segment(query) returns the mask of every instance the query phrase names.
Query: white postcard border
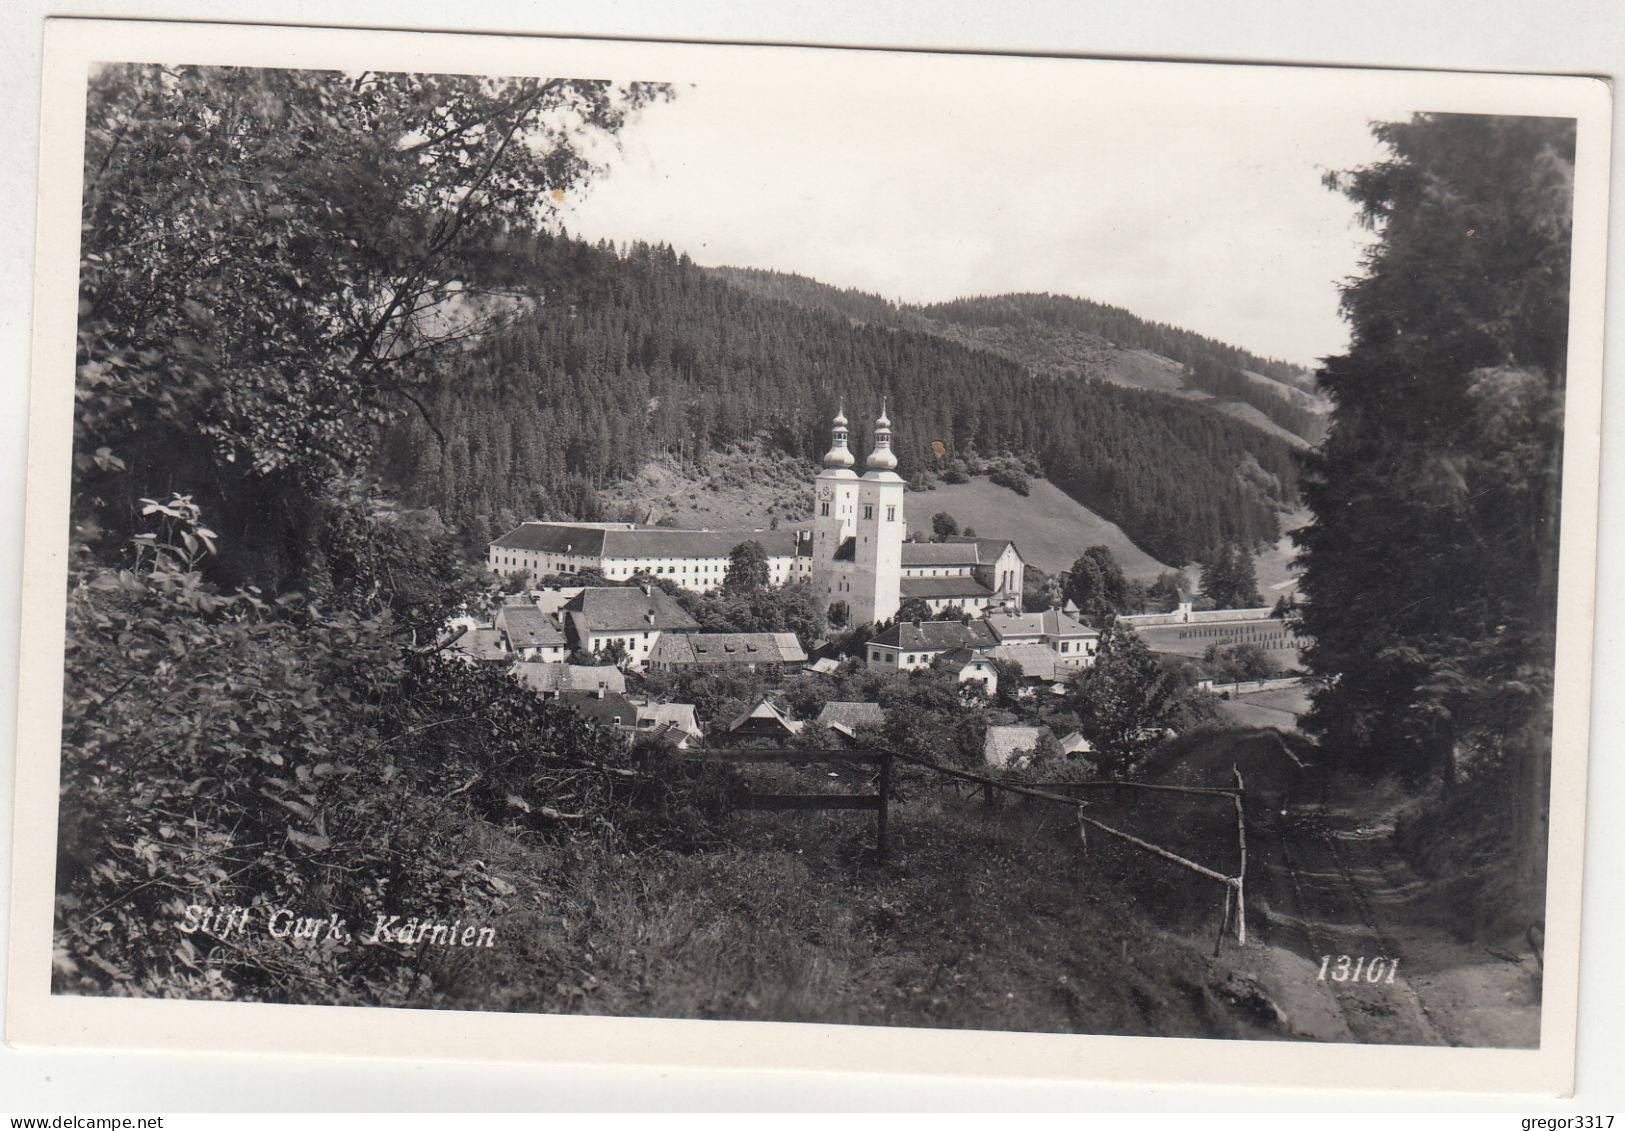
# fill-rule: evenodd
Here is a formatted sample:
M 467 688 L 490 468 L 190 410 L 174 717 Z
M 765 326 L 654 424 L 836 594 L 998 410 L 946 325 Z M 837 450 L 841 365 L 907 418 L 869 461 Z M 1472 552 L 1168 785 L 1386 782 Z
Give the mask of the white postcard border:
M 803 1070 L 1259 1087 L 1282 1086 L 1566 1094 L 1572 1090 L 1591 678 L 1611 99 L 1605 82 L 1577 78 L 1112 61 L 770 47 L 742 47 L 135 21 L 51 20 L 46 42 L 24 571 L 14 866 L 6 1041 L 21 1045 L 82 1046 L 606 1065 L 629 1064 L 756 1071 Z M 682 82 L 742 79 L 898 82 L 1021 76 L 1075 89 L 1122 78 L 1126 68 L 1170 99 L 1198 97 L 1207 83 L 1252 84 L 1259 97 L 1359 97 L 1361 91 L 1414 85 L 1416 109 L 1571 116 L 1579 119 L 1564 472 L 1545 986 L 1539 1050 L 1451 1049 L 877 1028 L 789 1023 L 689 1021 L 54 996 L 49 991 L 61 704 L 81 167 L 86 78 L 91 63 L 110 60 L 291 67 L 509 74 L 544 73 Z

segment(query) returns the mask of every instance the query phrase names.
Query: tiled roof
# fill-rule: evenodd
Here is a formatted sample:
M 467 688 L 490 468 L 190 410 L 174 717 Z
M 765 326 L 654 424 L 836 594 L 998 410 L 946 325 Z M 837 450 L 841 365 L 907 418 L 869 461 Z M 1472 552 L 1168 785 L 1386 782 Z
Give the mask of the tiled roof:
M 958 673 L 971 664 L 980 661 L 988 660 L 987 654 L 977 649 L 965 648 L 959 648 L 939 656 L 937 662 L 944 670 L 954 673 Z
M 989 650 L 988 655 L 992 658 L 1014 663 L 1020 667 L 1025 678 L 1043 680 L 1052 682 L 1064 677 L 1075 669 L 1063 667 L 1060 663 L 1061 657 L 1045 644 L 1000 645 Z
M 557 620 L 532 604 L 527 606 L 506 606 L 500 611 L 499 616 L 512 648 L 516 650 L 528 647 L 561 646 L 565 644 L 565 634 Z
M 529 599 L 535 608 L 550 616 L 558 614 L 568 602 L 580 593 L 584 587 L 552 587 L 530 591 Z
M 910 651 L 940 652 L 962 647 L 983 648 L 992 646 L 997 642 L 990 630 L 980 621 L 965 624 L 957 620 L 942 621 L 903 622 L 892 626 L 873 639 L 872 643 Z
M 581 555 L 618 559 L 661 558 L 726 558 L 737 545 L 751 540 L 761 544 L 769 557 L 791 557 L 796 553 L 797 529 L 789 527 L 773 530 L 677 530 L 661 527 L 625 527 L 614 525 L 567 524 L 528 522 L 493 541 L 493 548 Z
M 495 548 L 548 553 L 598 556 L 602 554 L 606 531 L 601 528 L 527 522 L 497 539 L 491 545 Z
M 694 705 L 685 703 L 653 703 L 638 707 L 638 723 L 640 727 L 649 724 L 657 727 L 666 726 L 674 726 L 689 734 L 698 737 L 703 733 L 698 722 Z
M 449 644 L 449 648 L 478 661 L 491 661 L 504 659 L 510 654 L 502 642 L 500 633 L 494 627 L 479 627 L 468 630 Z
M 904 567 L 939 566 L 973 566 L 979 564 L 977 543 L 959 543 L 955 542 L 937 543 L 903 542 L 901 563 Z
M 793 557 L 796 551 L 796 533 L 795 529 L 694 531 L 650 527 L 631 530 L 613 530 L 606 532 L 603 551 L 606 558 L 627 559 L 650 558 L 727 558 L 739 544 L 752 541 L 759 543 L 769 557 Z
M 638 716 L 638 707 L 622 694 L 609 692 L 601 696 L 591 691 L 565 691 L 560 693 L 560 701 L 584 719 L 594 722 L 614 724 L 619 719 L 618 726 L 635 727 Z
M 820 728 L 834 729 L 850 737 L 854 735 L 858 727 L 866 725 L 879 726 L 885 722 L 884 712 L 878 703 L 851 701 L 832 701 L 826 703 L 816 720 L 815 725 Z
M 603 632 L 695 629 L 700 626 L 674 599 L 657 587 L 594 587 L 585 589 L 565 604 L 577 632 Z
M 1004 766 L 1021 753 L 1035 751 L 1045 728 L 1032 726 L 1006 725 L 995 725 L 987 728 L 984 740 L 983 752 L 986 763 L 992 766 Z
M 938 542 L 925 543 L 905 542 L 902 549 L 902 563 L 904 567 L 992 565 L 1012 542 L 1007 539 L 974 537 L 955 535 Z
M 700 665 L 746 663 L 803 663 L 807 657 L 794 633 L 663 633 L 655 643 L 648 660 L 652 664 L 677 664 Z
M 513 664 L 508 673 L 530 689 L 539 693 L 560 691 L 595 691 L 602 687 L 606 690 L 619 693 L 625 691 L 625 677 L 621 669 L 612 665 L 577 665 L 531 661 L 523 661 Z
M 978 547 L 979 563 L 986 565 L 994 563 L 1006 548 L 1013 545 L 1012 540 L 999 538 L 989 538 L 961 535 L 952 535 L 943 540 L 948 543 L 974 543 Z
M 972 577 L 966 576 L 944 577 L 903 577 L 900 582 L 900 596 L 905 599 L 912 597 L 924 599 L 981 598 L 992 598 L 992 591 Z
M 1018 614 L 996 614 L 988 617 L 988 623 L 996 635 L 1002 640 L 1011 636 L 1042 635 L 1053 637 L 1099 636 L 1099 631 L 1086 626 L 1060 610 L 1052 609 L 1041 612 Z
M 788 733 L 800 733 L 804 724 L 791 718 L 770 700 L 764 698 L 753 707 L 733 720 L 726 729 L 730 732 L 736 731 L 753 721 L 765 721 Z

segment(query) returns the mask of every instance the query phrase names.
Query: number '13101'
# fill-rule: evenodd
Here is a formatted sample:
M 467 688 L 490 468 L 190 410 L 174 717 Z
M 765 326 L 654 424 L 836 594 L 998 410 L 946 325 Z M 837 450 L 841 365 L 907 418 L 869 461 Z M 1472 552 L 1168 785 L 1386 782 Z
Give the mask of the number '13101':
M 1334 955 L 1322 955 L 1317 981 L 1321 981 L 1378 983 L 1393 984 L 1400 961 L 1396 958 Z

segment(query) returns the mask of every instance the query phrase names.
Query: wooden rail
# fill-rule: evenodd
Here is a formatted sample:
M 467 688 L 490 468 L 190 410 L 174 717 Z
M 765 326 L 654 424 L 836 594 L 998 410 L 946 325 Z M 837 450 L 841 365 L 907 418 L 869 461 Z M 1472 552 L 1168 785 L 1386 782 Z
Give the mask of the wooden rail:
M 737 803 L 746 810 L 789 811 L 850 810 L 876 812 L 877 858 L 885 860 L 888 847 L 888 822 L 894 760 L 900 760 L 951 780 L 980 786 L 990 802 L 995 790 L 1068 806 L 1075 811 L 1083 847 L 1087 853 L 1089 828 L 1220 884 L 1226 888 L 1218 935 L 1221 941 L 1235 908 L 1237 944 L 1246 943 L 1245 885 L 1246 869 L 1245 786 L 1238 768 L 1233 766 L 1235 787 L 1193 787 L 1117 781 L 1046 783 L 1057 788 L 1038 788 L 889 751 L 845 749 L 786 750 L 742 749 L 682 751 L 680 757 L 720 764 L 765 764 L 798 765 L 815 764 L 876 765 L 880 768 L 877 794 L 820 793 L 816 794 L 745 793 Z M 1107 788 L 1231 798 L 1236 815 L 1239 857 L 1237 875 L 1231 876 L 1084 814 L 1089 803 L 1056 790 Z
M 1221 937 L 1229 921 L 1232 896 L 1237 909 L 1237 942 L 1243 945 L 1246 940 L 1244 903 L 1245 859 L 1244 786 L 1238 768 L 1232 767 L 1237 784 L 1235 788 L 1216 788 L 1156 786 L 1149 783 L 1105 782 L 1088 784 L 1141 787 L 1181 793 L 1228 797 L 1233 800 L 1237 817 L 1240 860 L 1237 876 L 1230 876 L 1184 857 L 1153 843 L 1108 825 L 1083 813 L 1087 802 L 1050 791 L 1031 788 L 1000 779 L 956 769 L 898 753 L 898 759 L 948 777 L 981 784 L 986 791 L 998 790 L 1066 805 L 1075 809 L 1085 850 L 1087 846 L 1086 826 L 1226 886 L 1220 928 Z
M 744 765 L 757 764 L 799 765 L 814 764 L 879 765 L 878 793 L 868 794 L 825 793 L 809 794 L 757 793 L 747 791 L 736 801 L 739 807 L 746 810 L 773 811 L 862 810 L 876 812 L 876 857 L 884 862 L 888 848 L 888 813 L 891 795 L 891 753 L 852 749 L 727 749 L 719 750 L 682 751 L 680 756 L 711 763 Z

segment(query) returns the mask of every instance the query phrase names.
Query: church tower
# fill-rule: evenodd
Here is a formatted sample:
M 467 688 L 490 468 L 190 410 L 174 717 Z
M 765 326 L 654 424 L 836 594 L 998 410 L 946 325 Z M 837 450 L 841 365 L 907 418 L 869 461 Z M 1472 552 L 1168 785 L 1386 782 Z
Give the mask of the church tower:
M 852 581 L 853 597 L 850 602 L 853 623 L 875 623 L 895 617 L 900 604 L 902 546 L 905 532 L 904 509 L 905 483 L 896 472 L 897 458 L 891 447 L 891 426 L 883 401 L 881 414 L 875 423 L 874 448 L 866 460 L 866 470 L 858 481 L 854 552 L 856 570 Z
M 833 422 L 832 445 L 823 461 L 823 468 L 816 478 L 812 538 L 813 586 L 824 612 L 837 602 L 844 602 L 849 610 L 848 623 L 861 623 L 856 614 L 855 585 L 856 565 L 855 546 L 860 480 L 853 468 L 855 457 L 848 447 L 848 422 L 842 406 Z

